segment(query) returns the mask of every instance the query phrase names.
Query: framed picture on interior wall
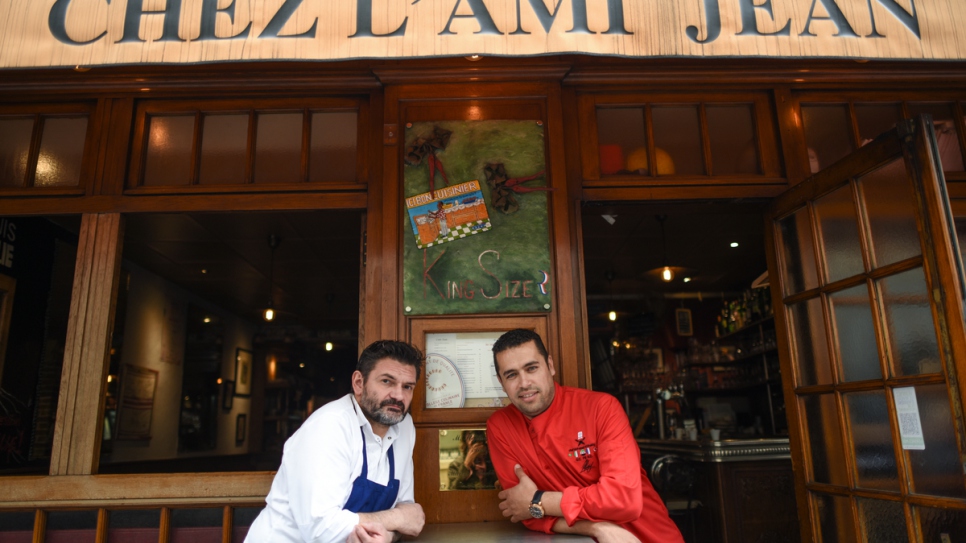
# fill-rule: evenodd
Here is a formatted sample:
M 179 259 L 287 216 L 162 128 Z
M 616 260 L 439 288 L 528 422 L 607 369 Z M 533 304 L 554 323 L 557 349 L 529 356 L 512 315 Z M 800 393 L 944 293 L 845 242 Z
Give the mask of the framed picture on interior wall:
M 247 422 L 247 414 L 238 414 L 236 418 L 236 444 L 240 444 L 244 442 L 246 438 Z
M 675 318 L 677 334 L 680 336 L 692 336 L 693 334 L 691 309 L 677 308 L 675 311 Z
M 237 347 L 235 359 L 235 372 L 234 395 L 248 397 L 251 393 L 252 365 L 253 362 L 252 351 Z
M 233 400 L 235 388 L 234 385 L 234 381 L 228 380 L 224 380 L 222 383 L 222 408 L 227 411 L 231 410 L 233 406 Z
M 663 359 L 663 350 L 660 348 L 652 348 L 648 349 L 644 349 L 644 361 L 646 365 L 646 369 L 652 372 L 659 373 L 664 373 L 666 370 Z

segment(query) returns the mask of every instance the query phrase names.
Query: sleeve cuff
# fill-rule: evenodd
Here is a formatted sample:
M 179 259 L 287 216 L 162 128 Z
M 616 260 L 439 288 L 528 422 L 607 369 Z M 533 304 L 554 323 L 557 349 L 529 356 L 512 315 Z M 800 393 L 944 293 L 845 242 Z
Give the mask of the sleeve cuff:
M 563 517 L 569 526 L 573 526 L 578 519 L 581 511 L 581 502 L 577 486 L 572 486 L 564 489 L 561 500 L 560 505 Z

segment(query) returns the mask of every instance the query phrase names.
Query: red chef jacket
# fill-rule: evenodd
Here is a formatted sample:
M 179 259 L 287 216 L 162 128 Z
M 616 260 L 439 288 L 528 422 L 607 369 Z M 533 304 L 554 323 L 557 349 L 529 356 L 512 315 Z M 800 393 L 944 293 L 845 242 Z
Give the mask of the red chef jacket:
M 607 394 L 555 385 L 555 397 L 547 410 L 530 421 L 512 404 L 494 413 L 487 422 L 487 433 L 492 462 L 503 488 L 513 487 L 519 482 L 514 472 L 514 465 L 519 463 L 540 490 L 563 492 L 561 507 L 566 523 L 572 526 L 577 520 L 606 521 L 616 523 L 631 532 L 644 543 L 683 543 L 683 538 L 648 479 L 642 466 L 639 446 L 633 436 L 627 417 L 617 399 Z M 556 517 L 523 520 L 529 529 L 551 533 Z

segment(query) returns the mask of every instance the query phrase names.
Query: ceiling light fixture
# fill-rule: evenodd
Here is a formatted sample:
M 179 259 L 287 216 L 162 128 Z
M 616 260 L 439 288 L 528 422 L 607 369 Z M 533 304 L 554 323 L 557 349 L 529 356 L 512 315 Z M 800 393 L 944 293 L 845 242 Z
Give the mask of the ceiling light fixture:
M 688 283 L 692 280 L 691 279 L 690 277 L 687 277 L 683 278 L 683 280 L 684 283 Z
M 664 265 L 661 274 L 663 281 L 668 282 L 672 281 L 674 277 L 673 269 L 668 265 L 667 252 L 667 246 L 665 224 L 668 215 L 657 215 L 656 218 L 660 224 L 663 247 L 663 263 Z
M 270 322 L 274 319 L 275 315 L 273 304 L 273 292 L 274 284 L 273 280 L 274 264 L 274 258 L 275 250 L 280 242 L 280 238 L 274 234 L 270 234 L 268 240 L 271 251 L 270 255 L 269 286 L 269 295 L 268 306 L 264 311 L 263 316 L 265 320 Z
M 328 351 L 332 351 L 333 349 L 333 343 L 331 342 L 326 342 L 325 345 L 325 350 Z
M 617 313 L 614 311 L 610 311 L 608 314 L 608 319 L 613 322 L 617 320 Z
M 739 245 L 739 243 L 737 242 L 731 242 L 730 245 L 731 248 L 737 248 Z

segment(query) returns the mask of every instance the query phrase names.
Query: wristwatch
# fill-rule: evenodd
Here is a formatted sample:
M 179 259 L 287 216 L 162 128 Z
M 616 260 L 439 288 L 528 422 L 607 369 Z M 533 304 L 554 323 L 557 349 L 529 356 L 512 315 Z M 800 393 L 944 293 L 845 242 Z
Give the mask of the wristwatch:
M 541 501 L 543 493 L 545 492 L 541 490 L 537 490 L 534 494 L 531 503 L 529 507 L 529 512 L 532 518 L 539 519 L 544 518 L 545 512 Z

